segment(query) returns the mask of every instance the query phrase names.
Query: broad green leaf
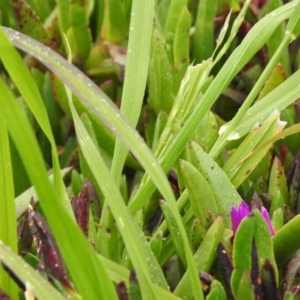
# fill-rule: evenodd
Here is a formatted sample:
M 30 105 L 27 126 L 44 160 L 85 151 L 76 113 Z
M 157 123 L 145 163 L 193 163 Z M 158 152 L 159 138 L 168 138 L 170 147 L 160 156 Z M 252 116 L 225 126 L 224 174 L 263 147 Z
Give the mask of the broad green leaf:
M 272 240 L 269 229 L 265 220 L 261 213 L 257 210 L 255 210 L 254 212 L 253 210 L 255 222 L 254 229 L 254 236 L 257 249 L 258 257 L 258 264 L 261 271 L 262 268 L 267 259 L 272 266 L 275 273 L 275 276 L 276 284 L 278 284 L 278 273 L 277 266 L 275 260 Z
M 243 272 L 244 273 L 246 269 L 249 275 L 251 271 L 251 253 L 253 237 L 255 223 L 254 216 L 249 216 L 244 218 L 240 224 L 235 235 L 234 239 L 232 256 L 233 258 L 233 263 L 234 269 L 231 278 L 231 286 L 233 291 L 236 296 L 239 289 L 240 282 L 243 276 Z
M 232 184 L 230 180 L 226 174 L 210 156 L 204 152 L 204 150 L 195 143 L 190 141 L 191 156 L 195 166 L 201 173 L 208 183 L 214 195 L 216 203 L 218 207 L 219 213 L 223 215 L 226 227 L 231 227 L 231 221 L 229 216 L 232 205 L 239 205 L 241 201 L 241 198 Z
M 172 49 L 173 41 L 174 41 L 175 33 L 178 21 L 182 12 L 184 8 L 187 4 L 187 0 L 172 0 L 170 3 L 166 20 L 164 31 L 164 35 L 166 38 L 167 43 L 171 45 L 170 49 Z
M 213 192 L 210 186 L 202 174 L 192 165 L 188 162 L 183 160 L 179 160 L 179 165 L 184 177 L 189 196 L 190 203 L 194 213 L 195 217 L 200 217 L 202 224 L 207 229 L 219 214 L 219 212 Z
M 272 166 L 269 178 L 269 181 L 268 194 L 272 196 L 273 198 L 276 197 L 278 191 L 280 191 L 280 193 L 282 197 L 285 204 L 289 203 L 288 202 L 288 196 L 287 181 L 283 165 L 277 156 L 275 156 Z
M 149 64 L 149 93 L 148 102 L 152 109 L 158 114 L 160 110 L 164 110 L 167 113 L 169 113 L 172 107 L 174 100 L 173 90 L 172 67 L 166 51 L 166 45 L 165 41 L 163 37 L 157 28 L 154 28 L 152 36 L 151 50 L 151 54 Z
M 205 60 L 212 56 L 215 47 L 214 28 L 215 16 L 217 9 L 218 3 L 217 1 L 201 0 L 198 5 L 197 15 L 195 23 L 195 28 L 193 48 L 193 55 L 195 58 L 196 62 L 200 63 Z
M 117 44 L 119 44 L 123 42 L 127 35 L 127 30 L 128 30 L 125 18 L 124 9 L 124 4 L 122 1 L 114 0 L 105 0 L 104 9 L 104 17 L 101 32 L 101 38 L 106 41 Z
M 257 99 L 257 101 L 258 101 L 265 97 L 271 91 L 282 83 L 283 83 L 286 78 L 286 76 L 283 69 L 281 64 L 277 64 L 277 65 L 274 69 L 269 78 L 266 82 L 264 86 Z
M 192 226 L 190 230 L 190 235 L 191 245 L 193 252 L 194 253 L 195 253 L 201 243 L 202 243 L 206 230 L 204 230 L 204 226 L 203 226 L 201 218 L 200 219 L 199 217 L 194 219 Z
M 253 285 L 251 283 L 251 279 L 250 272 L 247 271 L 249 270 L 244 270 L 242 273 L 238 286 L 238 288 L 236 292 L 236 299 L 245 299 L 254 300 L 255 298 L 255 294 L 253 289 Z
M 280 229 L 277 232 L 273 239 L 274 248 L 274 252 L 277 264 L 280 266 L 288 260 L 296 251 L 300 249 L 300 244 L 297 233 L 299 229 L 300 223 L 300 215 L 297 215 Z
M 210 110 L 206 115 L 201 121 L 194 135 L 194 140 L 208 153 L 211 149 L 218 138 L 218 127 L 217 123 L 216 118 L 213 113 Z
M 29 5 L 24 1 L 17 0 L 19 1 L 15 1 L 16 3 L 15 9 L 17 13 L 17 21 L 21 32 L 37 40 L 46 45 L 50 46 L 52 43 L 51 38 L 48 34 L 39 18 Z M 46 6 L 44 5 L 39 5 L 42 6 Z
M 205 236 L 203 241 L 194 256 L 197 267 L 197 269 L 208 272 L 210 269 L 215 259 L 218 245 L 221 241 L 223 237 L 225 227 L 224 226 L 224 221 L 222 217 L 223 216 L 219 216 L 212 225 L 207 232 Z M 174 294 L 184 299 L 190 299 L 192 296 L 192 288 L 189 281 L 189 274 L 186 272 L 175 289 Z
M 234 270 L 231 279 L 231 284 L 235 295 L 239 294 L 238 293 L 240 282 L 245 271 L 249 274 L 251 273 L 252 263 L 253 265 L 252 259 L 256 259 L 252 255 L 253 242 L 255 242 L 258 256 L 258 263 L 259 271 L 261 272 L 264 263 L 268 260 L 273 267 L 275 274 L 276 280 L 278 283 L 278 273 L 274 256 L 271 236 L 267 224 L 260 211 L 256 209 L 252 213 L 242 220 L 238 228 L 234 238 L 233 251 L 233 260 Z
M 162 249 L 163 238 L 163 234 L 161 230 L 157 232 L 153 235 L 153 236 L 151 240 L 150 246 L 152 250 L 152 251 L 156 257 L 159 257 L 160 254 Z
M 35 297 L 40 299 L 47 300 L 51 300 L 55 299 L 60 300 L 65 300 L 65 298 L 45 279 L 35 270 L 29 265 L 20 257 L 13 252 L 5 245 L 0 240 L 0 260 L 2 264 L 3 264 L 11 270 L 17 278 L 21 280 L 26 287 L 26 283 L 29 283 Z
M 278 208 L 273 212 L 271 220 L 273 228 L 274 228 L 275 233 L 279 230 L 280 230 L 284 223 L 284 219 L 283 210 L 280 208 Z
M 182 79 L 184 75 L 189 64 L 189 46 L 190 38 L 189 34 L 191 26 L 191 18 L 190 13 L 186 7 L 184 7 L 179 18 L 174 37 L 173 48 L 174 70 L 175 72 L 173 76 L 173 90 L 176 95 Z
M 17 230 L 16 232 L 17 225 L 15 215 L 14 190 L 13 176 L 12 171 L 9 144 L 9 140 L 7 128 L 1 119 L 0 124 L 0 188 L 1 192 L 0 205 L 1 209 L 0 216 L 0 240 L 5 244 L 11 248 L 16 254 L 18 250 L 17 243 Z M 0 276 L 1 288 L 9 294 L 11 298 L 17 298 L 18 292 L 18 288 L 16 284 L 10 276 L 0 267 Z
M 70 3 L 69 1 L 61 0 L 57 0 L 58 12 L 58 17 L 60 32 L 62 34 L 66 34 L 70 27 L 70 17 L 69 13 L 65 13 L 70 11 Z
M 70 19 L 70 27 L 66 33 L 70 42 L 73 47 L 72 48 L 73 61 L 78 62 L 84 62 L 88 56 L 91 50 L 92 46 L 92 40 L 90 31 L 88 25 L 88 19 L 85 6 L 82 1 L 71 1 L 68 12 Z
M 210 287 L 210 291 L 206 298 L 208 300 L 227 300 L 227 297 L 223 286 L 219 281 L 215 280 L 213 280 Z

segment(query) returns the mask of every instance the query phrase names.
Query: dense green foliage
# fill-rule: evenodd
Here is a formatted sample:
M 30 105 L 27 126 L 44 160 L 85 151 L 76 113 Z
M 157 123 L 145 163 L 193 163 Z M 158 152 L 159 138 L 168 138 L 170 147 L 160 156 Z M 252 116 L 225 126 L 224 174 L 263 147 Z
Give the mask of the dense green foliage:
M 0 292 L 13 299 L 237 299 L 299 299 L 300 241 L 298 237 L 300 202 L 299 156 L 300 150 L 300 106 L 297 100 L 300 96 L 300 1 L 269 1 L 206 0 L 43 0 L 0 0 L 1 19 L 0 40 L 0 190 L 2 194 L 0 200 Z

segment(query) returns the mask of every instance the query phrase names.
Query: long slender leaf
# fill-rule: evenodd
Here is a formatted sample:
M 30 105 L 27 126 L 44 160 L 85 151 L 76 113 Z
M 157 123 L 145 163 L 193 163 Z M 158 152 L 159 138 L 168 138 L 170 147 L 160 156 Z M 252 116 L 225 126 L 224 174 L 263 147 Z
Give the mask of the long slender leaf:
M 134 0 L 132 4 L 130 31 L 127 54 L 125 75 L 121 106 L 120 110 L 132 125 L 134 127 L 136 126 L 140 113 L 146 84 L 150 46 L 154 9 L 154 0 L 142 1 Z M 127 154 L 127 150 L 118 138 L 116 141 L 114 154 L 111 171 L 117 183 L 119 183 L 121 178 L 121 173 L 125 160 Z
M 1 105 L 0 116 L 5 123 L 14 142 L 19 152 L 29 177 L 35 188 L 39 198 L 40 204 L 59 245 L 61 252 L 76 287 L 83 298 L 90 299 L 98 299 L 105 298 L 108 292 L 112 287 L 105 270 L 97 258 L 96 254 L 62 204 L 48 178 L 41 153 L 28 120 L 25 115 L 20 106 L 4 82 L 0 79 L 0 88 L 2 96 L 0 100 Z M 84 258 L 84 264 L 78 264 L 78 258 Z
M 49 120 L 47 112 L 40 94 L 36 85 L 28 69 L 25 65 L 21 57 L 6 36 L 2 30 L 0 30 L 0 56 L 3 63 L 8 72 L 21 93 L 24 99 L 30 108 L 40 126 L 47 137 L 51 144 L 51 148 L 54 172 L 54 184 L 62 202 L 72 216 L 71 207 L 66 194 L 64 184 L 60 172 L 60 168 L 56 145 Z
M 14 195 L 14 187 L 9 146 L 9 142 L 7 128 L 1 119 L 0 121 L 0 188 L 1 192 L 0 203 L 1 210 L 0 211 L 0 240 L 10 247 L 16 254 L 17 251 L 17 241 L 15 212 Z M 12 279 L 8 275 L 8 274 L 1 269 L 0 276 L 1 286 L 3 290 L 7 292 L 12 298 L 17 298 L 18 288 Z
M 126 244 L 132 262 L 138 276 L 142 294 L 145 299 L 156 299 L 156 297 L 152 287 L 151 281 L 166 288 L 167 286 L 160 268 L 143 234 L 133 221 L 126 207 L 119 190 L 97 149 L 91 138 L 80 119 L 71 101 L 70 100 L 70 105 L 80 146 L 84 156 L 99 185 L 114 216 L 119 229 Z M 153 268 L 149 267 L 150 262 Z

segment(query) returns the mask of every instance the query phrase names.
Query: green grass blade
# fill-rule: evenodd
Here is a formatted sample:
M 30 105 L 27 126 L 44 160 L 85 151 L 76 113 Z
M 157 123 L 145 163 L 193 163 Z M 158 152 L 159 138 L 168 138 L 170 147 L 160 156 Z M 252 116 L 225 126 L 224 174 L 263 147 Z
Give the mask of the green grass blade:
M 74 283 L 82 297 L 86 299 L 103 299 L 107 296 L 108 288 L 111 287 L 111 282 L 108 278 L 105 270 L 99 261 L 93 249 L 66 210 L 59 199 L 53 187 L 48 178 L 43 159 L 38 147 L 37 141 L 31 128 L 29 122 L 21 108 L 7 86 L 0 79 L 0 88 L 1 92 L 0 105 L 1 105 L 0 116 L 6 124 L 10 134 L 19 152 L 30 179 L 35 188 L 40 201 L 41 207 L 52 230 Z M 84 259 L 84 264 L 78 263 L 81 258 Z
M 156 299 L 152 286 L 151 281 L 157 284 L 160 284 L 166 288 L 167 286 L 160 268 L 155 258 L 152 253 L 148 244 L 143 234 L 133 221 L 131 216 L 123 200 L 118 187 L 114 181 L 106 165 L 91 138 L 80 119 L 71 101 L 70 100 L 70 105 L 73 116 L 76 131 L 80 147 L 87 162 L 96 179 L 99 186 L 114 216 L 119 229 L 128 250 L 129 255 L 137 274 L 143 296 L 146 299 Z M 148 262 L 152 264 L 153 268 L 149 267 Z
M 56 145 L 49 120 L 47 112 L 40 94 L 36 85 L 28 69 L 25 65 L 21 57 L 8 39 L 4 32 L 0 29 L 0 56 L 3 63 L 10 76 L 18 88 L 24 99 L 31 110 L 40 126 L 47 137 L 51 144 L 54 173 L 54 184 L 59 194 L 59 197 L 72 216 L 72 211 L 66 194 L 65 189 L 60 172 L 60 168 Z
M 35 296 L 39 299 L 48 300 L 54 300 L 52 299 L 61 300 L 65 300 L 65 298 L 45 279 L 35 270 L 29 265 L 21 258 L 13 252 L 5 245 L 0 240 L 0 261 L 11 270 L 12 270 L 15 275 L 24 283 L 29 283 Z M 18 299 L 17 297 L 11 299 Z
M 129 40 L 126 61 L 126 67 L 124 85 L 120 110 L 132 125 L 134 128 L 136 125 L 141 111 L 147 78 L 149 51 L 150 53 L 150 46 L 154 9 L 154 0 L 150 0 L 145 2 L 137 0 L 133 0 L 132 7 Z M 111 171 L 116 182 L 119 183 L 121 179 L 121 174 L 128 150 L 118 138 L 116 141 L 114 154 Z
M 286 123 L 280 121 L 278 112 L 274 112 L 263 124 L 261 127 L 254 127 L 247 137 L 243 141 L 240 145 L 234 152 L 224 165 L 223 170 L 227 174 L 233 185 L 237 188 L 245 179 L 257 165 L 265 155 L 271 146 L 271 144 L 269 144 L 263 148 L 260 149 L 260 151 L 250 157 L 245 161 L 244 158 L 246 156 L 254 149 L 260 146 L 260 144 L 267 140 L 278 133 L 281 132 Z M 239 164 L 242 159 L 244 162 L 243 164 Z M 238 168 L 232 168 L 238 164 Z
M 197 63 L 201 63 L 204 60 L 209 58 L 213 53 L 215 45 L 214 30 L 214 20 L 218 4 L 218 1 L 203 0 L 199 2 L 198 7 L 197 15 L 195 24 L 194 43 L 193 54 Z
M 229 140 L 237 139 L 243 136 L 251 130 L 255 123 L 261 124 L 270 114 L 276 110 L 280 111 L 282 110 L 298 98 L 300 97 L 300 90 L 299 86 L 300 74 L 300 69 L 291 76 L 280 85 L 267 95 L 261 100 L 251 107 L 238 126 L 228 137 Z
M 2 120 L 0 120 L 0 188 L 1 192 L 0 203 L 1 210 L 0 211 L 0 240 L 5 244 L 11 248 L 15 253 L 18 251 L 17 246 L 17 227 L 15 215 L 14 192 L 13 174 L 12 173 L 9 143 L 7 128 L 6 127 Z M 18 294 L 18 288 L 14 281 L 10 277 L 3 269 L 0 272 L 0 276 L 1 288 L 9 294 L 12 299 L 16 299 Z

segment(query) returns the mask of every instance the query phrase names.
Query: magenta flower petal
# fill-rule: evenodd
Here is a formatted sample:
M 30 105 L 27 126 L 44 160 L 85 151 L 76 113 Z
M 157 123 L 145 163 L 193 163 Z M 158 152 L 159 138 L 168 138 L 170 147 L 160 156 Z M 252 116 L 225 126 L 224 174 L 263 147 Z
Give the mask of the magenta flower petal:
M 271 235 L 272 237 L 275 233 L 271 223 L 271 221 L 267 210 L 262 205 L 261 209 L 261 213 L 265 220 L 269 229 Z
M 240 205 L 237 208 L 233 205 L 230 212 L 231 216 L 232 226 L 233 234 L 235 234 L 238 227 L 243 218 L 245 218 L 250 212 L 248 205 L 243 201 L 242 201 Z

